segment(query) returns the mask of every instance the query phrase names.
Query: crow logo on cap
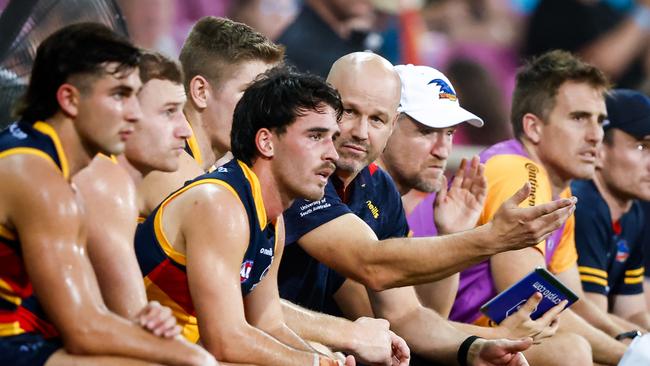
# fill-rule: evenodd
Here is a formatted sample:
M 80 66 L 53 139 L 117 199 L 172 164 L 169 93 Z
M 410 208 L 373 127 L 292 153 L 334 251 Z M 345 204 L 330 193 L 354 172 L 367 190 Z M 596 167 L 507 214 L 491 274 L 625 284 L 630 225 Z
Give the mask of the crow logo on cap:
M 432 79 L 427 85 L 433 84 L 439 86 L 439 99 L 448 99 L 452 101 L 456 101 L 457 97 L 454 91 L 449 84 L 447 84 L 444 80 L 440 79 Z

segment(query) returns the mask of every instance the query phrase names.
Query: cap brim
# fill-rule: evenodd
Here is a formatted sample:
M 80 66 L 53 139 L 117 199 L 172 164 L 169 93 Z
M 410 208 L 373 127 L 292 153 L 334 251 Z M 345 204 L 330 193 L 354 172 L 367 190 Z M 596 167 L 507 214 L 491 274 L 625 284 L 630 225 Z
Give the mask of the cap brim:
M 614 123 L 610 123 L 605 129 L 606 130 L 615 128 L 623 131 L 633 136 L 638 139 L 642 139 L 650 135 L 650 116 L 646 116 L 635 121 L 625 123 L 618 125 Z
M 435 128 L 446 128 L 455 126 L 466 122 L 475 127 L 482 127 L 484 124 L 483 120 L 477 116 L 461 107 L 455 107 L 451 108 L 438 108 L 424 109 L 413 111 L 403 111 L 418 122 L 427 126 Z

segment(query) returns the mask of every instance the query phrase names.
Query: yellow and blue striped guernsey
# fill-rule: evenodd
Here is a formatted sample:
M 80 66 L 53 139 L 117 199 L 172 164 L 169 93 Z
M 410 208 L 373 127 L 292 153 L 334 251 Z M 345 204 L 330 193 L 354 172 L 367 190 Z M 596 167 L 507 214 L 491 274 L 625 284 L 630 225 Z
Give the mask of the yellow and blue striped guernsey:
M 46 338 L 51 338 L 57 336 L 55 328 L 47 319 L 38 301 L 35 296 L 22 259 L 20 242 L 16 232 L 0 225 L 0 337 L 6 337 L 29 333 L 39 334 Z M 15 122 L 0 133 L 0 159 L 22 154 L 37 156 L 51 163 L 62 175 L 67 180 L 69 176 L 68 164 L 57 133 L 50 125 L 43 122 L 38 122 L 31 124 L 24 122 Z
M 192 342 L 198 341 L 199 337 L 196 315 L 190 295 L 186 272 L 186 256 L 175 250 L 165 236 L 162 226 L 162 215 L 167 205 L 192 187 L 203 184 L 215 184 L 225 187 L 242 202 L 248 217 L 250 237 L 248 246 L 241 264 L 240 277 L 242 296 L 248 295 L 269 271 L 276 251 L 277 240 L 274 223 L 268 223 L 262 198 L 260 183 L 254 172 L 241 161 L 233 160 L 212 172 L 201 176 L 189 182 L 182 188 L 173 193 L 158 206 L 137 229 L 135 241 L 136 255 L 143 274 L 148 298 L 171 308 L 175 315 L 185 337 Z M 204 218 L 206 226 L 210 224 L 210 220 Z
M 639 202 L 634 201 L 630 209 L 621 216 L 618 221 L 612 222 L 610 209 L 592 180 L 577 180 L 572 183 L 571 187 L 578 200 L 575 213 L 576 223 L 575 232 L 576 246 L 578 253 L 578 268 L 583 288 L 586 292 L 598 293 L 606 296 L 621 295 L 634 295 L 643 293 L 644 263 L 643 242 L 645 218 Z

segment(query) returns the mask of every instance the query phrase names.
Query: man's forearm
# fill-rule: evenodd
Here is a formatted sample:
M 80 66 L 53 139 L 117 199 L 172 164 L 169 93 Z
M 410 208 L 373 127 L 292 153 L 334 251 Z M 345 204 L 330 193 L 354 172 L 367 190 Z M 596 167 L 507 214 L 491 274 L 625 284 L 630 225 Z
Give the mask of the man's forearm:
M 626 350 L 626 346 L 622 343 L 617 341 L 600 330 L 592 326 L 579 316 L 569 309 L 562 312 L 560 323 L 560 331 L 571 332 L 582 336 L 591 344 L 594 361 L 602 364 L 611 365 L 617 365 Z
M 413 352 L 428 359 L 445 364 L 456 364 L 457 351 L 459 346 L 469 335 L 451 326 L 450 323 L 442 318 L 436 313 L 430 309 L 420 306 L 418 309 L 411 312 L 400 319 L 388 319 L 391 323 L 391 329 L 405 340 Z
M 472 324 L 468 324 L 459 322 L 450 321 L 450 324 L 457 329 L 465 333 L 475 335 L 484 338 L 488 339 L 511 338 L 506 334 L 501 334 L 500 328 L 492 327 L 485 327 Z
M 169 365 L 195 365 L 202 364 L 205 358 L 201 349 L 197 346 L 183 340 L 167 339 L 155 336 L 131 321 L 117 316 L 109 312 L 105 312 L 98 316 L 94 316 L 90 314 L 86 317 L 79 317 L 85 321 L 95 325 L 80 327 L 72 331 L 76 334 L 71 336 L 64 334 L 64 344 L 67 351 L 72 354 L 100 356 L 111 355 L 142 360 Z
M 460 233 L 443 236 L 422 238 L 395 238 L 381 241 L 364 254 L 370 266 L 367 285 L 374 290 L 379 291 L 390 288 L 421 284 L 439 280 L 447 277 L 485 260 L 497 252 L 490 243 L 487 225 L 483 225 L 474 229 Z
M 632 315 L 628 318 L 629 322 L 627 323 L 632 323 L 640 327 L 641 327 L 640 331 L 645 332 L 650 331 L 650 315 L 648 312 L 642 311 L 642 312 Z
M 580 300 L 582 301 L 577 301 L 571 309 L 579 316 L 581 317 L 594 327 L 599 329 L 612 337 L 625 331 L 630 330 L 620 326 L 617 322 L 615 322 L 609 314 L 602 310 L 587 297 L 586 296 Z
M 283 324 L 283 325 L 271 331 L 268 331 L 268 333 L 281 342 L 298 350 L 310 352 L 316 352 L 313 347 L 310 346 L 309 343 L 294 332 L 287 324 Z
M 283 313 L 287 326 L 303 339 L 320 343 L 331 348 L 336 351 L 348 352 L 352 350 L 354 341 L 353 334 L 354 323 L 346 319 L 316 312 L 306 309 L 285 300 L 281 300 Z

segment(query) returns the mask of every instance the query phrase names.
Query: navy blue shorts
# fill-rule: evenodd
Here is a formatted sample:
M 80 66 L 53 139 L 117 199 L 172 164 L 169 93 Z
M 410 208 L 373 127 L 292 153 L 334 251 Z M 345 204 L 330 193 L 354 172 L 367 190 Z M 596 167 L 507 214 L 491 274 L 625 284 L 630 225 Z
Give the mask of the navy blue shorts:
M 16 336 L 0 337 L 0 365 L 25 366 L 43 366 L 53 353 L 62 348 L 62 344 L 59 338 L 49 339 L 42 338 L 42 335 L 33 333 L 26 333 Z

